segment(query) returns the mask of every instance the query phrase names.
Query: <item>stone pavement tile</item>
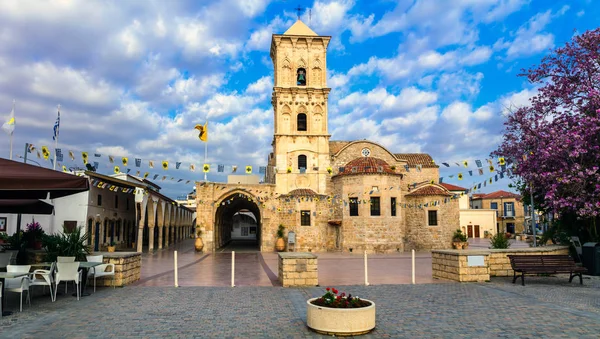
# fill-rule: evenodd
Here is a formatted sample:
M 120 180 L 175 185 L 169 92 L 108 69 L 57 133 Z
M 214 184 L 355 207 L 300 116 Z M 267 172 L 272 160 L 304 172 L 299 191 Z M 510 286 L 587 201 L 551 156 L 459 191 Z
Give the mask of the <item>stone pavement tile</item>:
M 131 286 L 117 289 L 101 288 L 94 294 L 79 301 L 70 296 L 59 296 L 57 302 L 51 303 L 47 297 L 35 296 L 31 307 L 27 306 L 24 312 L 0 319 L 0 338 L 155 338 L 159 337 L 178 338 L 305 338 L 324 337 L 306 329 L 306 299 L 324 294 L 324 288 L 240 287 L 154 287 Z M 491 283 L 357 286 L 343 286 L 339 290 L 375 301 L 377 305 L 377 329 L 362 338 L 596 338 L 600 332 L 600 311 L 595 303 L 591 302 L 581 309 L 568 301 L 570 296 L 578 300 L 599 295 L 597 285 L 590 284 L 585 290 L 559 284 L 551 287 L 557 295 L 565 295 L 549 301 L 535 288 L 524 288 L 493 279 Z M 9 303 L 13 307 L 18 300 L 11 295 Z

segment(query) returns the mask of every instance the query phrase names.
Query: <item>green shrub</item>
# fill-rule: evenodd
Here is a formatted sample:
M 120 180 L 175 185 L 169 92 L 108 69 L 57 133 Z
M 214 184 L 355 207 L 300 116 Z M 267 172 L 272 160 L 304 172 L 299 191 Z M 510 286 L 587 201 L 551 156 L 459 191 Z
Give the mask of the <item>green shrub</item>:
M 506 249 L 510 247 L 510 243 L 509 240 L 504 233 L 498 233 L 494 235 L 493 235 L 490 240 L 490 244 L 492 249 Z
M 453 241 L 456 242 L 467 242 L 468 239 L 466 235 L 459 229 L 458 229 L 454 232 L 453 237 Z
M 283 238 L 284 236 L 284 231 L 285 227 L 281 224 L 280 224 L 277 231 L 277 237 L 279 238 Z
M 82 227 L 79 227 L 72 232 L 68 233 L 60 233 L 46 236 L 42 242 L 43 246 L 46 250 L 46 261 L 52 262 L 55 261 L 58 256 L 72 256 L 76 258 L 76 261 L 85 261 L 86 255 L 90 253 L 90 249 L 87 245 L 88 234 L 82 234 Z

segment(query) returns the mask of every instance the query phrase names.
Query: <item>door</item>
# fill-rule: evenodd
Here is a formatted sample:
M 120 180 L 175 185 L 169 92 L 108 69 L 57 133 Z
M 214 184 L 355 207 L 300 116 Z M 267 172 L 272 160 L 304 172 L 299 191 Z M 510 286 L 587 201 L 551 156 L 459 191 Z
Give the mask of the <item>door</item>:
M 507 223 L 507 232 L 510 233 L 515 233 L 515 228 L 514 223 Z
M 467 228 L 467 237 L 469 238 L 473 238 L 473 225 L 468 225 Z
M 95 232 L 94 247 L 94 251 L 99 251 L 100 230 L 100 223 L 98 222 L 96 222 L 95 227 Z
M 474 225 L 474 237 L 476 238 L 480 238 L 480 226 L 478 225 Z

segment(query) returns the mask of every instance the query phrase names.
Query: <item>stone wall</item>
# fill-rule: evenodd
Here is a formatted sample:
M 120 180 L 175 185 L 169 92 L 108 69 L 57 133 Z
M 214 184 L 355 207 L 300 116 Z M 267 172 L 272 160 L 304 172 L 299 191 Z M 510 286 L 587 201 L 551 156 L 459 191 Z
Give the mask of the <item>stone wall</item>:
M 283 287 L 304 286 L 318 286 L 318 260 L 316 255 L 309 253 L 292 252 L 294 253 L 279 253 L 278 260 L 278 277 L 283 286 Z
M 467 255 L 463 255 L 457 251 L 452 252 L 446 251 L 432 251 L 432 277 L 438 279 L 445 279 L 463 282 L 489 281 L 490 277 L 489 256 L 485 252 L 478 253 L 474 251 L 467 251 L 473 256 L 478 255 L 483 256 L 484 262 L 483 266 L 469 266 L 468 257 Z
M 461 282 L 478 281 L 487 281 L 493 276 L 513 276 L 513 271 L 507 255 L 564 255 L 568 254 L 568 246 L 547 246 L 543 247 L 514 249 L 460 250 L 436 250 L 432 251 L 432 278 L 452 280 Z M 484 259 L 484 266 L 468 266 L 469 256 L 482 256 Z
M 107 252 L 98 252 L 93 255 L 98 255 L 103 254 L 103 263 L 111 263 L 115 265 L 115 286 L 122 286 L 129 285 L 141 278 L 141 253 L 135 252 L 115 252 L 111 253 Z M 96 286 L 112 286 L 112 276 L 96 278 Z M 93 280 L 90 280 L 91 286 L 93 286 Z
M 407 229 L 406 231 L 407 249 L 423 250 L 440 249 L 446 249 L 451 248 L 451 243 L 453 232 L 460 228 L 460 219 L 458 206 L 459 202 L 455 199 L 451 199 L 444 203 L 442 202 L 449 197 L 446 196 L 416 196 L 412 197 L 407 197 L 406 202 L 410 205 L 405 210 Z M 437 210 L 438 226 L 428 226 L 427 214 L 429 210 Z M 433 201 L 441 202 L 435 206 L 431 206 Z M 428 207 L 423 206 L 428 203 Z M 417 207 L 421 204 L 422 208 Z

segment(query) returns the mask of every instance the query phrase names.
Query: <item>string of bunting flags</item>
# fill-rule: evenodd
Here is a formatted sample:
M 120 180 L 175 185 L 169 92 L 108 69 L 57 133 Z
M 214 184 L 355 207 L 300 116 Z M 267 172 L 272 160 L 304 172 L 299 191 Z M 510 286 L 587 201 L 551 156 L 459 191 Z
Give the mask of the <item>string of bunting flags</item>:
M 97 170 L 103 158 L 108 160 L 107 168 L 113 167 L 113 173 L 122 173 L 133 174 L 139 177 L 180 182 L 187 184 L 192 181 L 145 170 L 143 168 L 168 170 L 171 169 L 182 170 L 186 168 L 193 172 L 197 170 L 197 165 L 193 163 L 184 163 L 180 161 L 172 161 L 166 160 L 158 161 L 126 156 L 120 157 L 93 152 L 74 150 L 65 150 L 69 160 L 76 162 L 79 157 L 84 165 L 90 164 Z M 459 181 L 464 179 L 467 175 L 471 177 L 477 175 L 482 176 L 488 173 L 495 173 L 493 177 L 487 179 L 476 185 L 471 189 L 475 190 L 504 177 L 504 173 L 510 174 L 510 169 L 506 169 L 506 161 L 504 157 L 498 157 L 496 163 L 491 159 L 477 160 L 447 161 L 439 162 L 433 161 L 434 164 L 441 164 L 440 168 L 456 169 L 457 167 L 468 169 L 454 174 L 447 175 L 447 178 L 452 179 L 456 177 Z M 253 174 L 255 166 L 249 165 L 244 166 L 206 163 L 201 166 L 202 172 L 207 173 L 217 169 L 216 173 L 243 173 L 239 169 L 243 169 L 244 174 Z M 35 154 L 41 159 L 53 161 L 50 150 L 46 145 L 38 149 L 32 144 L 28 144 L 28 152 Z M 64 172 L 68 172 L 67 168 L 63 163 L 65 159 L 62 148 L 55 148 L 55 158 Z M 413 170 L 419 172 L 423 170 L 423 163 L 412 166 L 404 165 L 406 172 Z M 260 174 L 266 174 L 267 166 L 258 166 Z M 330 175 L 334 174 L 333 168 L 328 167 L 327 171 Z M 439 183 L 443 182 L 446 177 L 439 177 Z M 290 174 L 293 169 L 289 166 L 286 170 Z M 340 167 L 338 172 L 343 172 L 345 167 Z M 498 170 L 495 165 L 499 166 Z

